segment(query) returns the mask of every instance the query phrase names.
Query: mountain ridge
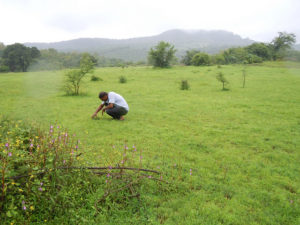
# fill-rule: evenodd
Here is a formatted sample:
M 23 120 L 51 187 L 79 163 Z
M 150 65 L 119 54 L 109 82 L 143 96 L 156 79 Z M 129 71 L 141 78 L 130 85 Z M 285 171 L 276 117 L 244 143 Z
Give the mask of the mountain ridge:
M 161 33 L 157 35 L 142 37 L 137 37 L 125 39 L 93 38 L 81 38 L 57 42 L 46 43 L 36 42 L 29 42 L 23 44 L 29 47 L 36 47 L 39 49 L 44 49 L 53 48 L 62 52 L 84 52 L 95 53 L 110 58 L 119 58 L 128 61 L 134 61 L 145 60 L 147 59 L 148 51 L 160 41 L 166 41 L 174 45 L 177 50 L 176 54 L 177 58 L 183 56 L 187 50 L 196 49 L 213 54 L 230 47 L 245 46 L 253 43 L 254 41 L 247 38 L 244 38 L 232 32 L 221 30 L 189 30 L 173 29 Z

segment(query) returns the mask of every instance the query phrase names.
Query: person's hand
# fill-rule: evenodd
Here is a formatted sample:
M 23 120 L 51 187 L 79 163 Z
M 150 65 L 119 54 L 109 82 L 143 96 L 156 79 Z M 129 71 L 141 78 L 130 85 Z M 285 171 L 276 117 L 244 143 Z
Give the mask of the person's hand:
M 102 117 L 103 115 L 106 110 L 106 108 L 103 108 L 102 111 Z
M 94 113 L 91 118 L 93 118 L 97 117 L 97 113 Z

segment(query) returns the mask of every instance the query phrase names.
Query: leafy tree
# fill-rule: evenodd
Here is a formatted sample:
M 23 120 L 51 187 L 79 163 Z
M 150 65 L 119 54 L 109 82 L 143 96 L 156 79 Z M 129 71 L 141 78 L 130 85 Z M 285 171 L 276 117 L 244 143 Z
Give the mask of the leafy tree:
M 200 53 L 195 54 L 192 59 L 191 63 L 196 66 L 205 65 L 209 65 L 210 63 L 210 56 L 208 54 L 199 52 Z
M 4 50 L 2 58 L 3 58 L 3 64 L 9 67 L 9 70 L 14 72 L 17 71 L 21 71 L 25 72 L 29 66 L 34 60 L 34 59 L 39 57 L 40 53 L 38 49 L 34 47 L 30 48 L 18 43 L 12 45 L 8 45 Z
M 188 50 L 187 52 L 186 50 L 186 55 L 183 57 L 182 62 L 183 63 L 186 65 L 192 65 L 192 60 L 193 56 L 200 52 L 199 50 Z
M 94 69 L 94 66 L 97 62 L 97 60 L 91 55 L 87 53 L 84 53 L 81 58 L 80 63 L 80 68 L 83 74 L 84 73 L 86 74 L 90 72 Z
M 225 61 L 224 54 L 220 53 L 220 54 L 213 55 L 211 58 L 211 62 L 214 64 L 216 64 L 220 65 L 225 64 Z
M 175 55 L 176 49 L 175 51 L 174 46 L 166 42 L 162 41 L 160 43 L 153 48 L 150 49 L 148 57 L 149 63 L 153 65 L 155 67 L 159 67 L 164 68 L 169 67 L 173 59 L 174 60 L 175 59 Z
M 271 46 L 273 50 L 273 58 L 274 60 L 278 59 L 282 59 L 286 54 L 287 50 L 291 48 L 291 47 L 296 41 L 296 35 L 292 33 L 280 32 L 279 31 L 279 35 L 272 40 L 271 45 Z
M 249 53 L 257 56 L 262 58 L 264 60 L 270 60 L 272 55 L 272 51 L 270 47 L 266 44 L 262 43 L 254 43 L 246 47 L 246 49 L 248 52 Z
M 82 57 L 80 61 L 80 68 L 78 69 L 73 69 L 66 72 L 65 77 L 66 75 L 65 87 L 64 87 L 67 94 L 79 95 L 79 91 L 82 81 L 83 77 L 87 74 L 92 72 L 95 64 L 93 60 L 93 57 L 87 53 L 85 53 Z
M 223 52 L 224 59 L 226 64 L 244 63 L 248 54 L 245 48 L 239 47 L 237 48 L 231 48 Z
M 222 72 L 219 72 L 216 77 L 216 79 L 222 83 L 223 85 L 222 91 L 223 89 L 223 91 L 228 89 L 225 88 L 225 84 L 229 83 Z

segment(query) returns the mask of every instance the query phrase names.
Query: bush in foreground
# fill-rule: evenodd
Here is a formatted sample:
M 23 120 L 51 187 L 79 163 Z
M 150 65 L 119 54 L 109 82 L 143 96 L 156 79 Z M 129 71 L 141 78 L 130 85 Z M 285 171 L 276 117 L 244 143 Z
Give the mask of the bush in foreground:
M 0 122 L 0 157 L 1 165 L 0 169 L 1 179 L 0 193 L 1 198 L 0 207 L 0 219 L 3 224 L 28 224 L 49 222 L 54 223 L 75 224 L 84 222 L 97 220 L 102 221 L 103 216 L 106 217 L 119 210 L 127 208 L 129 212 L 141 213 L 146 203 L 141 200 L 143 193 L 154 191 L 164 191 L 164 184 L 168 184 L 159 172 L 142 168 L 142 157 L 135 147 L 129 148 L 125 146 L 120 156 L 120 160 L 111 165 L 99 167 L 84 167 L 79 165 L 79 140 L 75 140 L 75 136 L 57 126 L 51 125 L 49 131 L 44 132 L 36 128 L 32 128 L 19 122 L 13 122 L 4 118 Z

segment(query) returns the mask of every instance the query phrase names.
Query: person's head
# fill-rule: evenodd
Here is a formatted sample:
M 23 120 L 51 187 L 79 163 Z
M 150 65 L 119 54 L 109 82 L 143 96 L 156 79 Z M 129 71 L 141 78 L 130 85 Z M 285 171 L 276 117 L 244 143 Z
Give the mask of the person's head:
M 99 93 L 99 97 L 102 101 L 106 101 L 108 98 L 108 93 L 106 92 L 101 92 Z

